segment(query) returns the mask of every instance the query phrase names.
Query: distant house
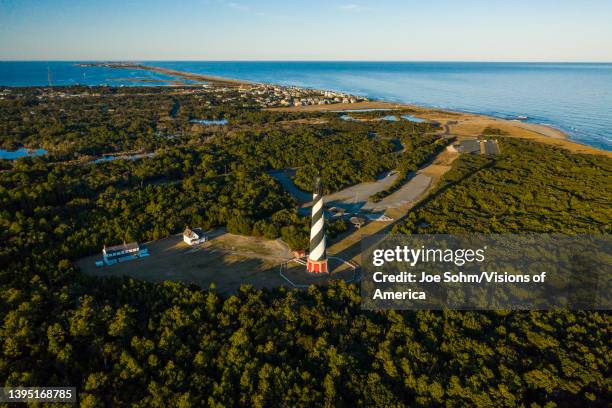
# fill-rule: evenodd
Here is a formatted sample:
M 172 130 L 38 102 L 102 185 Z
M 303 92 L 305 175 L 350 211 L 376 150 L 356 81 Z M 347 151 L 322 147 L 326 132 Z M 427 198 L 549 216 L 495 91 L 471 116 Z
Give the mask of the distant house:
M 205 242 L 207 239 L 205 235 L 201 230 L 197 229 L 191 229 L 187 227 L 183 233 L 183 241 L 191 246 L 200 244 Z
M 126 243 L 124 242 L 123 244 L 109 247 L 104 246 L 102 251 L 103 257 L 102 261 L 95 264 L 102 267 L 102 263 L 108 265 L 113 265 L 113 264 L 127 261 L 146 256 L 148 256 L 148 250 L 145 248 L 141 248 L 137 242 Z

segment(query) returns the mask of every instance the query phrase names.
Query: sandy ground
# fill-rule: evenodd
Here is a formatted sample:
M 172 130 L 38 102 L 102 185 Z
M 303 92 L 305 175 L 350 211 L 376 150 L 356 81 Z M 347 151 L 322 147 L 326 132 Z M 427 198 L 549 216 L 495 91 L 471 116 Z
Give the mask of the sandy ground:
M 112 68 L 120 69 L 124 68 L 135 69 L 156 72 L 180 78 L 196 81 L 200 81 L 218 85 L 232 87 L 249 84 L 252 84 L 252 82 L 215 76 L 200 74 L 186 72 L 152 66 L 136 64 L 115 64 Z M 179 83 L 181 81 L 173 81 Z
M 269 240 L 261 238 L 240 236 L 219 231 L 208 242 L 196 247 L 190 247 L 182 241 L 182 233 L 145 244 L 151 254 L 147 257 L 109 266 L 95 267 L 95 261 L 101 259 L 101 255 L 91 256 L 80 260 L 76 263 L 84 273 L 102 276 L 111 276 L 124 275 L 148 281 L 162 281 L 167 280 L 194 283 L 206 288 L 213 282 L 221 293 L 234 292 L 242 283 L 251 284 L 257 287 L 275 287 L 284 283 L 278 272 L 278 265 L 293 257 L 288 248 L 279 240 Z
M 497 128 L 505 131 L 511 136 L 523 138 L 563 148 L 576 153 L 597 154 L 612 157 L 612 152 L 602 150 L 575 142 L 567 139 L 567 134 L 557 129 L 542 125 L 527 123 L 519 121 L 499 119 L 481 115 L 432 109 L 414 105 L 405 105 L 381 101 L 372 101 L 349 104 L 313 105 L 296 107 L 276 108 L 270 110 L 308 112 L 349 110 L 358 109 L 409 109 L 413 116 L 437 122 L 448 127 L 448 133 L 460 137 L 472 137 L 479 136 L 485 128 L 490 127 Z
M 431 176 L 433 179 L 434 184 L 444 174 L 451 169 L 453 163 L 459 156 L 459 154 L 446 150 L 442 150 L 430 164 L 423 168 L 418 171 L 418 173 L 425 174 Z

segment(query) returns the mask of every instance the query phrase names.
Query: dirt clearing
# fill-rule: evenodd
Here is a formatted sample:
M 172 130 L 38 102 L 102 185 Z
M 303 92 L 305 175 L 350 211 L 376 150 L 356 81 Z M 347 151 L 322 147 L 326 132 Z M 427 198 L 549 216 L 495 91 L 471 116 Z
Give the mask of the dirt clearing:
M 279 240 L 268 240 L 263 238 L 240 236 L 220 231 L 212 234 L 210 241 L 195 247 L 191 247 L 184 243 L 180 233 L 164 239 L 144 244 L 150 255 L 146 257 L 110 266 L 96 267 L 95 261 L 101 259 L 101 255 L 91 256 L 80 260 L 76 263 L 84 273 L 99 276 L 128 276 L 138 279 L 156 282 L 167 280 L 194 283 L 206 288 L 213 282 L 221 293 L 236 291 L 243 282 L 258 287 L 274 287 L 284 284 L 278 273 L 278 268 L 281 263 L 292 258 L 291 252 L 286 245 Z

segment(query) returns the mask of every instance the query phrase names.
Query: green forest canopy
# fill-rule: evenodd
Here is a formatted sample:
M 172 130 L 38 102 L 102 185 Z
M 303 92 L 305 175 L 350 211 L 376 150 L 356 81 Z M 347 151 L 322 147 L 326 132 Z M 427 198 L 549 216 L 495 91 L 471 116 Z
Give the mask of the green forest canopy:
M 0 178 L 0 317 L 0 378 L 5 386 L 76 385 L 83 406 L 325 406 L 608 406 L 610 402 L 610 315 L 605 312 L 455 312 L 362 312 L 358 288 L 340 283 L 301 291 L 284 289 L 258 290 L 248 287 L 224 298 L 214 290 L 168 282 L 156 284 L 125 278 L 91 278 L 74 269 L 70 260 L 99 250 L 101 244 L 124 235 L 140 240 L 159 238 L 181 229 L 186 220 L 210 227 L 232 224 L 240 230 L 246 224 L 262 231 L 292 227 L 293 237 L 305 232 L 304 222 L 293 212 L 294 202 L 265 171 L 312 158 L 306 146 L 334 149 L 337 144 L 355 144 L 355 149 L 340 149 L 338 161 L 329 166 L 328 185 L 341 186 L 367 179 L 381 170 L 398 167 L 396 148 L 384 138 L 426 138 L 425 129 L 406 124 L 344 123 L 326 114 L 327 125 L 282 125 L 288 118 L 250 110 L 244 114 L 222 105 L 207 110 L 194 101 L 192 110 L 237 116 L 236 128 L 190 130 L 181 107 L 173 120 L 143 108 L 144 125 L 135 130 L 109 128 L 112 118 L 104 119 L 105 132 L 89 131 L 86 115 L 101 111 L 93 108 L 36 141 L 46 122 L 21 130 L 19 118 L 39 102 L 34 97 L 8 113 L 1 108 L 3 144 L 41 143 L 45 147 L 60 146 L 48 158 L 22 159 L 13 164 L 4 163 Z M 401 232 L 531 232 L 592 233 L 610 232 L 612 162 L 606 157 L 577 155 L 530 142 L 501 138 L 502 156 L 463 156 L 432 195 L 413 211 L 397 230 Z M 134 144 L 159 152 L 154 158 L 100 164 L 60 163 L 63 159 L 134 148 Z M 161 90 L 129 98 L 129 89 L 118 103 L 126 106 L 126 116 L 144 105 L 173 110 L 171 100 Z M 184 128 L 177 138 L 157 138 L 156 117 L 167 121 L 166 128 Z M 68 117 L 96 100 L 85 99 L 77 105 L 44 109 L 63 109 Z M 71 137 L 65 127 L 82 126 L 78 137 Z M 334 171 L 345 164 L 352 170 Z

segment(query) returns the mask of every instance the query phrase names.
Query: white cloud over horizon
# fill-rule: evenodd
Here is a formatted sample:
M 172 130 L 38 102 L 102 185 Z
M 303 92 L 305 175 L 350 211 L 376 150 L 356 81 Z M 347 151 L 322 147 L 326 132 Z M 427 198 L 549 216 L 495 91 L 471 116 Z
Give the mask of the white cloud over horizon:
M 355 12 L 360 12 L 366 10 L 367 8 L 359 4 L 349 3 L 351 4 L 345 4 L 338 6 L 339 9 L 344 11 Z

